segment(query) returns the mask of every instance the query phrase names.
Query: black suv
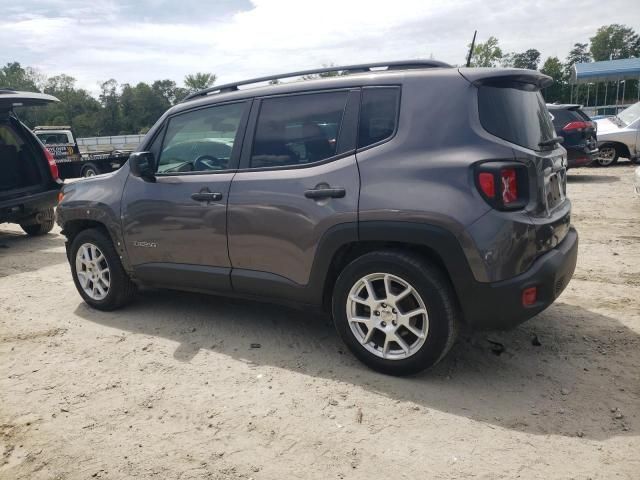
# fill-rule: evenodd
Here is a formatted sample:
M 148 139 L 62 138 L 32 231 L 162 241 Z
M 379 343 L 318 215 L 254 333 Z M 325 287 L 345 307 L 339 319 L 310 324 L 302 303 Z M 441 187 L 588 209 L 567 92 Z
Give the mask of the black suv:
M 567 168 L 572 168 L 586 166 L 592 163 L 595 159 L 598 152 L 597 139 L 597 124 L 593 121 L 581 109 L 581 105 L 571 104 L 548 104 L 547 106 L 552 117 L 552 121 L 557 135 L 563 138 L 562 145 L 567 151 L 567 157 L 568 161 Z
M 349 66 L 301 72 L 218 86 L 194 94 L 162 116 L 124 167 L 116 172 L 66 185 L 56 214 L 65 236 L 73 279 L 82 298 L 95 309 L 112 310 L 131 300 L 137 284 L 294 303 L 331 311 L 338 332 L 355 355 L 374 369 L 393 374 L 413 373 L 437 363 L 453 345 L 460 323 L 479 328 L 510 328 L 547 308 L 567 285 L 576 266 L 578 238 L 570 223 L 570 203 L 566 196 L 566 152 L 559 144 L 539 90 L 552 80 L 536 71 L 513 69 L 458 69 L 432 60 Z M 243 89 L 238 86 L 323 72 L 337 69 L 346 75 Z
M 59 178 L 57 166 L 52 155 L 26 126 L 22 124 L 13 112 L 14 107 L 36 106 L 58 101 L 55 97 L 44 94 L 28 92 L 21 92 L 8 89 L 0 89 L 0 223 L 8 222 L 20 224 L 21 228 L 29 235 L 40 235 L 48 232 L 54 227 L 54 209 L 62 183 Z

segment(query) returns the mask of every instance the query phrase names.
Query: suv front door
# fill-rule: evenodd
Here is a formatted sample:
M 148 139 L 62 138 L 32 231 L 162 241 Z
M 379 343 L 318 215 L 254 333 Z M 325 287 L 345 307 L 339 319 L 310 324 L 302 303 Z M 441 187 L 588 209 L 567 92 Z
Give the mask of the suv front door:
M 233 179 L 229 195 L 228 216 L 229 253 L 233 269 L 231 276 L 234 291 L 238 293 L 290 298 L 296 289 L 302 292 L 309 281 L 316 252 L 323 236 L 337 225 L 345 226 L 355 241 L 357 237 L 357 208 L 359 192 L 359 176 L 355 156 L 360 89 L 351 89 L 267 97 L 255 101 L 244 143 L 240 169 Z
M 131 175 L 127 180 L 122 200 L 123 228 L 127 251 L 136 276 L 149 284 L 204 291 L 225 291 L 230 289 L 230 265 L 227 246 L 226 204 L 231 180 L 237 167 L 242 139 L 250 106 L 248 101 L 204 107 L 170 116 L 150 149 L 156 157 L 156 174 L 154 183 Z

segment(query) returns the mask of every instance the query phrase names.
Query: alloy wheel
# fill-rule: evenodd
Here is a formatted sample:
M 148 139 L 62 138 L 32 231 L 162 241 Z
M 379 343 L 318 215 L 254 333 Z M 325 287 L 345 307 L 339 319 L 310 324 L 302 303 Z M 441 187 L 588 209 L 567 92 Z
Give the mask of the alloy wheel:
M 109 265 L 102 251 L 95 245 L 91 243 L 84 243 L 79 248 L 76 255 L 76 276 L 80 285 L 83 290 L 91 299 L 99 301 L 104 299 L 107 295 L 109 291 L 111 278 Z
M 611 147 L 605 147 L 600 149 L 598 153 L 597 160 L 598 164 L 602 166 L 608 166 L 613 162 L 615 158 L 616 152 L 615 148 Z
M 391 360 L 400 360 L 408 358 L 420 350 L 428 335 L 429 323 L 426 306 L 417 290 L 407 281 L 395 275 L 384 273 L 372 273 L 361 278 L 353 286 L 348 295 L 346 309 L 350 329 L 355 337 L 367 351 L 381 358 Z

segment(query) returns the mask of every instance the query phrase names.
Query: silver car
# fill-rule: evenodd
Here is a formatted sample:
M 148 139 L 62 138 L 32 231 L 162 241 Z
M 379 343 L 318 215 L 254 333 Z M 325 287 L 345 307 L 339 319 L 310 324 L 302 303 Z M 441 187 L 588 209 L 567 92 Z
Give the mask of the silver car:
M 607 166 L 616 163 L 619 157 L 629 158 L 633 163 L 639 163 L 640 159 L 640 101 L 622 111 L 615 116 L 595 120 L 597 123 L 597 133 L 599 148 L 599 153 L 596 160 L 602 166 Z

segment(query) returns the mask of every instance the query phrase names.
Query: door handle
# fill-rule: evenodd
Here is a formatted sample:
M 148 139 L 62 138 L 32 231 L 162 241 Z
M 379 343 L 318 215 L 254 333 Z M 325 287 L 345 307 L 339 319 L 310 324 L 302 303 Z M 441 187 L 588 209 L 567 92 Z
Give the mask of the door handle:
M 214 201 L 218 201 L 222 199 L 222 194 L 217 192 L 199 192 L 191 194 L 191 198 L 196 201 L 204 201 L 209 202 Z
M 345 188 L 339 187 L 334 188 L 318 188 L 307 190 L 305 192 L 305 197 L 311 199 L 334 198 L 341 198 L 345 197 L 346 193 Z

